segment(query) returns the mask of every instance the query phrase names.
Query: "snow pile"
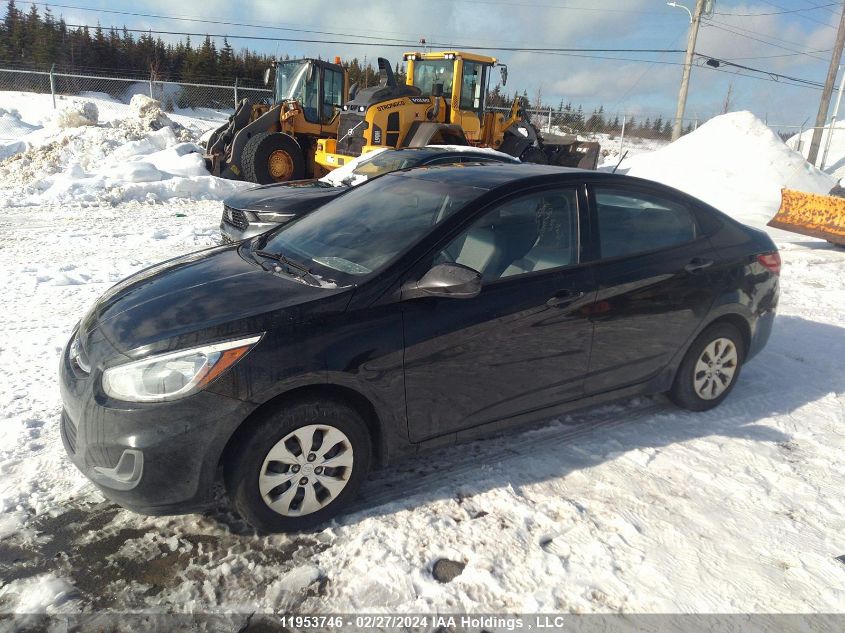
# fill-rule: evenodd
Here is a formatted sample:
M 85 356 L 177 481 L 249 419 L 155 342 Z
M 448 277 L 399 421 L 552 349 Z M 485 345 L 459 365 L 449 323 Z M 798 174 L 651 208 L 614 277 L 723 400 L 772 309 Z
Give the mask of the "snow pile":
M 126 96 L 126 103 L 104 92 L 83 92 L 76 96 L 56 95 L 55 104 L 59 110 L 79 110 L 87 102 L 96 106 L 98 113 L 97 119 L 100 127 L 111 125 L 126 127 L 130 122 L 134 122 L 134 134 L 139 137 L 152 130 L 171 125 L 176 129 L 184 128 L 182 141 L 194 140 L 218 126 L 227 119 L 230 111 L 205 108 L 174 108 L 174 113 L 164 114 L 158 103 L 146 96 L 135 101 L 135 108 L 130 105 L 134 92 Z M 65 126 L 57 125 L 58 116 L 51 95 L 17 91 L 0 91 L 0 161 L 34 147 L 48 145 L 57 139 L 57 129 L 70 129 Z
M 99 112 L 96 104 L 90 101 L 84 101 L 80 102 L 72 102 L 64 106 L 58 113 L 54 122 L 55 126 L 61 129 L 72 128 L 86 126 L 96 126 L 98 122 Z
M 661 182 L 689 193 L 736 218 L 751 225 L 764 226 L 779 208 L 781 188 L 786 187 L 803 191 L 827 194 L 837 180 L 807 163 L 801 155 L 791 149 L 767 126 L 749 111 L 726 114 L 710 120 L 695 131 L 664 148 L 650 153 L 640 154 L 622 162 L 619 172 Z
M 0 187 L 15 191 L 0 198 L 0 206 L 17 206 L 51 203 L 90 205 L 114 205 L 126 200 L 134 200 L 155 202 L 175 198 L 220 199 L 249 184 L 212 177 L 206 170 L 202 149 L 193 140 L 196 135 L 164 114 L 158 102 L 143 95 L 135 95 L 130 103 L 127 117 L 101 125 L 86 124 L 76 128 L 73 123 L 96 118 L 97 107 L 93 103 L 84 102 L 62 111 L 66 123 L 51 131 L 40 144 L 32 146 L 0 163 Z

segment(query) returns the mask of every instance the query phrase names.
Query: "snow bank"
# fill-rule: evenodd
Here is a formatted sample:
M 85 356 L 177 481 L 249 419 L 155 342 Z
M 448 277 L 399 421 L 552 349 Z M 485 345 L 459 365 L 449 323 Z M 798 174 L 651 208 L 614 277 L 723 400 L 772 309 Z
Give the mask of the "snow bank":
M 0 157 L 9 157 L 0 166 L 0 192 L 7 193 L 0 198 L 0 207 L 39 204 L 115 205 L 127 200 L 155 202 L 176 198 L 221 199 L 250 184 L 216 178 L 207 173 L 201 147 L 194 142 L 198 134 L 166 116 L 158 102 L 144 95 L 135 95 L 126 109 L 127 117 L 96 126 L 97 106 L 91 102 L 73 102 L 62 109 L 54 125 L 41 130 L 41 137 L 33 144 L 20 140 L 0 149 Z
M 804 191 L 826 194 L 836 182 L 834 178 L 807 163 L 801 155 L 791 149 L 767 126 L 749 111 L 726 114 L 712 119 L 690 134 L 662 149 L 623 160 L 619 172 L 661 182 L 692 194 L 743 222 L 760 227 L 765 226 L 780 206 L 780 188 L 787 187 Z

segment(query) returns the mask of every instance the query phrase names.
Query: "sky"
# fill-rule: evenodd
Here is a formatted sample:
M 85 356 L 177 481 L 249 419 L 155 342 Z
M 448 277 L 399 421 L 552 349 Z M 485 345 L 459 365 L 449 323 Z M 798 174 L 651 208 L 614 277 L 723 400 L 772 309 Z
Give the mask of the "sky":
M 507 92 L 527 92 L 532 103 L 540 92 L 543 103 L 557 106 L 561 101 L 581 104 L 588 112 L 602 104 L 609 116 L 674 117 L 684 53 L 605 52 L 519 52 L 507 48 L 686 49 L 690 17 L 684 8 L 667 6 L 665 0 L 431 0 L 413 3 L 390 0 L 339 2 L 328 0 L 285 0 L 232 2 L 221 0 L 63 0 L 49 7 L 69 23 L 229 35 L 232 46 L 278 55 L 377 59 L 380 55 L 396 62 L 406 50 L 419 50 L 419 39 L 454 48 L 492 47 L 484 52 L 509 65 Z M 824 83 L 842 9 L 841 0 L 755 0 L 751 1 L 715 0 L 713 15 L 703 21 L 695 52 L 768 72 Z M 815 119 L 821 92 L 818 88 L 791 85 L 789 80 L 722 64 L 717 70 L 704 66 L 705 58 L 698 58 L 692 73 L 687 111 L 688 121 L 704 120 L 725 110 L 750 110 L 774 127 L 800 126 Z M 253 40 L 257 37 L 344 41 L 337 44 Z M 156 15 L 160 17 L 115 14 L 106 10 Z M 203 23 L 197 20 L 234 22 L 240 25 Z M 18 0 L 18 7 L 27 11 L 31 3 Z M 180 38 L 162 35 L 166 41 Z M 695 0 L 684 2 L 691 9 Z

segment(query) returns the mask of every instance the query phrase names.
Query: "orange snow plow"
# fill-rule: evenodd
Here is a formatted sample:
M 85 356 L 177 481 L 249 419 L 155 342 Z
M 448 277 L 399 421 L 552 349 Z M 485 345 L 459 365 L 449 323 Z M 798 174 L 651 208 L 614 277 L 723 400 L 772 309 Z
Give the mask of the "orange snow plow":
M 775 216 L 768 222 L 769 226 L 809 236 L 820 238 L 839 245 L 845 246 L 845 198 L 829 195 L 812 194 L 784 188 L 782 192 L 782 200 L 780 208 Z

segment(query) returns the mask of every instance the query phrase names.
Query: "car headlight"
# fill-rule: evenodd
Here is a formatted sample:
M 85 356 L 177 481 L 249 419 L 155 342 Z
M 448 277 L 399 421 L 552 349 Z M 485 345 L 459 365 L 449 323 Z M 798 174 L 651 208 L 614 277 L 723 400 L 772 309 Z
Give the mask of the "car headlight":
M 284 223 L 289 221 L 295 217 L 295 214 L 278 212 L 255 212 L 256 216 L 259 221 L 265 222 Z
M 260 335 L 248 338 L 208 345 L 155 356 L 109 368 L 103 374 L 103 390 L 110 396 L 120 400 L 136 402 L 151 402 L 172 400 L 184 397 L 203 388 L 226 371 L 248 352 L 260 340 Z

